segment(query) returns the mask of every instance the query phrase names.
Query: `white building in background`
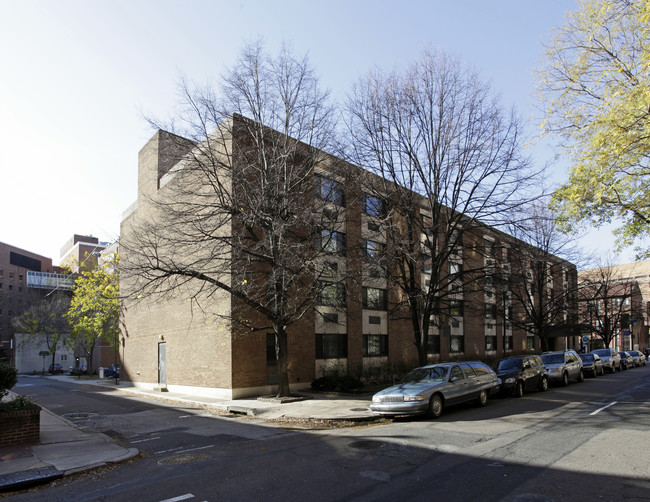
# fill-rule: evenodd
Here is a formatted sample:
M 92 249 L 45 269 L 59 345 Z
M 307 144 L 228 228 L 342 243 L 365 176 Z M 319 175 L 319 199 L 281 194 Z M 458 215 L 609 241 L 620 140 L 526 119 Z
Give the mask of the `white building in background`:
M 31 335 L 20 333 L 14 334 L 15 352 L 15 366 L 18 373 L 34 374 L 48 371 L 52 363 L 52 359 L 45 335 Z M 71 349 L 63 343 L 59 343 L 55 355 L 55 362 L 61 365 L 66 372 L 72 367 L 76 366 L 74 350 Z

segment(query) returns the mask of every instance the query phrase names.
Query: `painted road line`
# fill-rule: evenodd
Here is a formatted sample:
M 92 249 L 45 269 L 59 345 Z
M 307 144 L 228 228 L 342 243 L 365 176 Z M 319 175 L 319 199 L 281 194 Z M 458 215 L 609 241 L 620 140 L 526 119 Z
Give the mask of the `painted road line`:
M 618 401 L 613 401 L 613 402 L 605 406 L 598 409 L 591 413 L 590 412 L 590 416 L 592 416 L 598 414 L 599 412 L 604 410 L 618 403 L 616 402 Z

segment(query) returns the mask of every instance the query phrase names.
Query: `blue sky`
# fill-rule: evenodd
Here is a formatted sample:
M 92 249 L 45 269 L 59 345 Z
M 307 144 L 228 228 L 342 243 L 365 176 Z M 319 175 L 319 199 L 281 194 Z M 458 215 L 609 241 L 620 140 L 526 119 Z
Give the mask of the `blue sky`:
M 176 104 L 176 86 L 180 72 L 196 82 L 218 82 L 223 69 L 234 61 L 246 41 L 262 38 L 273 53 L 285 40 L 299 54 L 307 53 L 323 84 L 337 98 L 343 99 L 355 81 L 375 64 L 387 69 L 412 62 L 428 44 L 452 53 L 477 69 L 502 97 L 505 106 L 515 105 L 526 119 L 540 115 L 533 106 L 535 81 L 532 71 L 543 58 L 542 42 L 549 39 L 551 28 L 562 25 L 565 12 L 576 7 L 574 0 L 430 0 L 426 1 L 332 0 L 325 2 L 296 1 L 112 0 L 0 0 L 0 72 L 0 215 L 0 241 L 48 256 L 58 263 L 60 249 L 73 233 L 91 234 L 107 241 L 118 237 L 121 214 L 137 197 L 137 153 L 153 133 L 142 118 L 142 112 L 165 118 Z M 541 165 L 555 159 L 555 150 L 540 145 L 533 150 L 535 163 Z M 566 165 L 560 161 L 553 171 L 554 181 L 563 181 Z M 609 248 L 610 234 L 605 232 L 597 245 L 604 250 Z M 617 261 L 631 261 L 632 255 L 626 254 Z

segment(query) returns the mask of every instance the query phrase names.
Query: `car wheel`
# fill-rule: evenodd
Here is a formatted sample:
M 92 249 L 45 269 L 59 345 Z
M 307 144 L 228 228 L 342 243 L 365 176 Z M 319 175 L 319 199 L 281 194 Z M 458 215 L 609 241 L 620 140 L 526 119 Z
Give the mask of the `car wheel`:
M 443 404 L 441 396 L 439 394 L 435 394 L 430 397 L 427 415 L 430 418 L 437 418 L 441 416 L 443 409 Z
M 568 386 L 569 382 L 569 377 L 567 372 L 564 372 L 562 376 L 562 385 L 564 386 Z
M 583 370 L 580 370 L 577 381 L 579 382 L 583 382 L 585 379 L 584 373 Z
M 616 372 L 616 368 L 615 364 L 612 364 L 611 369 L 611 373 L 615 373 Z
M 600 375 L 603 376 L 604 376 L 605 372 L 604 367 L 601 367 L 600 371 Z
M 547 391 L 549 387 L 549 383 L 548 378 L 544 377 L 541 379 L 539 391 L 543 392 Z
M 484 406 L 487 404 L 488 396 L 487 391 L 485 390 L 481 390 L 478 397 L 476 401 L 477 406 Z
M 519 381 L 515 383 L 514 393 L 514 397 L 519 398 L 520 398 L 524 395 L 524 391 L 523 382 Z

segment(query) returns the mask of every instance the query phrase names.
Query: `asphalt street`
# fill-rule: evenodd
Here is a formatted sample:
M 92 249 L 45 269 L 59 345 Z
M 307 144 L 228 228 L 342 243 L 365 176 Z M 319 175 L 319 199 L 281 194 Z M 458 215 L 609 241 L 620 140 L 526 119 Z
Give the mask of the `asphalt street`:
M 11 494 L 12 500 L 23 501 L 146 501 L 289 500 L 467 500 L 502 501 L 650 500 L 650 366 L 572 384 L 565 388 L 553 387 L 546 393 L 532 392 L 521 398 L 492 398 L 484 409 L 465 404 L 447 409 L 441 419 L 396 419 L 344 428 L 308 428 L 309 424 L 270 424 L 258 419 L 236 415 L 212 415 L 199 408 L 149 400 L 109 390 L 42 379 L 21 382 L 15 391 L 32 396 L 42 405 L 84 427 L 104 432 L 124 446 L 137 447 L 143 455 L 126 463 L 67 478 L 25 492 Z

